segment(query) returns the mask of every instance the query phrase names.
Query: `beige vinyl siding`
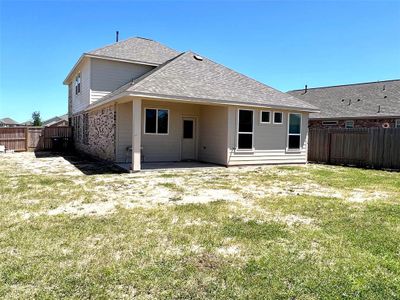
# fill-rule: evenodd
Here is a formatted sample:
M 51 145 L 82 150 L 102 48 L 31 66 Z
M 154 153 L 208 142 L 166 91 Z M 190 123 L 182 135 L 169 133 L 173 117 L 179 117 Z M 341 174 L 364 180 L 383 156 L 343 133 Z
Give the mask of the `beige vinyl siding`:
M 286 151 L 288 137 L 287 132 L 288 115 L 289 111 L 283 111 L 283 124 L 260 124 L 260 110 L 247 107 L 242 108 L 254 110 L 254 151 L 241 151 L 235 150 L 237 139 L 237 116 L 238 108 L 233 106 L 217 106 L 147 100 L 143 100 L 142 105 L 141 135 L 142 159 L 145 162 L 168 161 L 181 161 L 182 133 L 182 117 L 194 117 L 197 122 L 197 158 L 201 161 L 227 165 L 306 163 L 307 156 L 308 113 L 302 113 L 301 140 L 301 151 Z M 132 133 L 132 105 L 130 101 L 126 103 L 117 105 L 117 140 L 116 157 L 118 162 L 131 162 L 131 155 L 127 151 L 127 147 L 131 147 Z M 160 108 L 169 110 L 169 130 L 167 135 L 145 134 L 144 129 L 145 116 L 144 112 L 145 108 Z
M 199 143 L 198 158 L 201 161 L 209 162 L 219 164 L 227 164 L 227 153 L 226 155 L 227 146 L 228 122 L 227 124 L 228 116 L 228 108 L 223 106 L 204 106 L 202 105 L 200 109 Z
M 302 150 L 301 152 L 297 153 L 288 153 L 284 150 L 256 150 L 253 154 L 245 153 L 234 153 L 230 156 L 229 163 L 230 166 L 239 165 L 262 164 L 278 164 L 301 163 L 307 163 L 307 154 L 306 150 Z
M 81 111 L 85 109 L 90 103 L 90 78 L 91 74 L 90 61 L 89 59 L 83 61 L 81 68 L 73 75 L 72 80 L 72 113 L 76 113 Z M 75 93 L 75 78 L 80 71 L 81 75 L 81 91 L 77 96 Z
M 271 112 L 275 111 L 283 112 L 283 120 L 282 124 L 260 124 L 260 109 L 256 109 L 247 107 L 243 107 L 243 109 L 249 109 L 253 110 L 254 117 L 253 121 L 254 125 L 254 130 L 253 141 L 254 151 L 234 150 L 237 146 L 237 118 L 238 108 L 230 107 L 228 114 L 228 124 L 229 128 L 228 145 L 228 165 L 264 164 L 295 163 L 305 163 L 307 159 L 308 121 L 308 113 L 301 113 L 302 117 L 301 126 L 301 147 L 300 151 L 287 151 L 288 125 L 288 114 L 292 111 L 278 110 L 271 110 Z
M 142 160 L 146 162 L 167 161 L 180 161 L 181 157 L 182 125 L 182 117 L 196 117 L 198 122 L 200 114 L 200 106 L 198 105 L 173 102 L 153 101 L 143 100 L 142 105 L 142 123 L 141 134 Z M 117 138 L 116 157 L 118 162 L 131 161 L 130 155 L 127 155 L 126 148 L 131 146 L 132 136 L 132 101 L 126 103 L 117 105 Z M 147 134 L 144 133 L 144 123 L 145 119 L 144 112 L 144 108 L 160 108 L 169 110 L 169 132 L 167 135 Z
M 154 68 L 154 66 L 149 66 L 130 63 L 113 61 L 101 59 L 91 58 L 91 103 L 97 100 L 132 80 L 137 78 L 148 72 Z
M 116 124 L 117 128 L 116 133 L 116 162 L 131 162 L 131 153 L 127 151 L 127 147 L 131 147 L 132 143 L 132 102 L 125 103 L 116 105 Z
M 198 118 L 200 114 L 200 106 L 198 105 L 175 102 L 152 101 L 144 100 L 142 103 L 142 157 L 145 162 L 158 161 L 181 161 L 181 144 L 183 132 L 182 129 L 182 117 L 194 117 Z M 145 134 L 143 126 L 145 118 L 144 113 L 144 108 L 156 108 L 169 109 L 169 131 L 167 135 Z

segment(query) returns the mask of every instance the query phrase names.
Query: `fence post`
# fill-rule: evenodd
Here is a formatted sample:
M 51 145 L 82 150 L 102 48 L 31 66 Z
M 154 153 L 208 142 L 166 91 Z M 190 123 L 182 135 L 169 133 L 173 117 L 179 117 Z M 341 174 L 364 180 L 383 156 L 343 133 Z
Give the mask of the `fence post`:
M 327 158 L 327 163 L 330 164 L 331 164 L 331 144 L 332 134 L 329 128 L 328 130 L 328 144 L 327 151 L 328 149 Z
M 25 127 L 25 151 L 28 151 L 29 142 L 28 127 Z

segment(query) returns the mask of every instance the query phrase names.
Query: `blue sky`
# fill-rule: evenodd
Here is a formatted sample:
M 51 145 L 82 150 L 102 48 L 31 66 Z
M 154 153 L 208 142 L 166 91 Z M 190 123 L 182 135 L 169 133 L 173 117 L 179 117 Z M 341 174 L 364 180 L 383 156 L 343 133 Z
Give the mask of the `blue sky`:
M 192 50 L 282 91 L 301 88 L 306 84 L 310 87 L 400 78 L 400 1 L 295 1 L 176 1 L 109 1 L 10 1 L 0 0 L 0 23 L 1 29 L 0 52 L 0 117 L 11 117 L 20 122 L 30 119 L 31 113 L 36 110 L 40 111 L 44 119 L 67 112 L 67 88 L 62 85 L 62 81 L 82 53 L 114 42 L 116 29 L 120 31 L 120 39 L 136 36 L 152 38 L 180 51 Z

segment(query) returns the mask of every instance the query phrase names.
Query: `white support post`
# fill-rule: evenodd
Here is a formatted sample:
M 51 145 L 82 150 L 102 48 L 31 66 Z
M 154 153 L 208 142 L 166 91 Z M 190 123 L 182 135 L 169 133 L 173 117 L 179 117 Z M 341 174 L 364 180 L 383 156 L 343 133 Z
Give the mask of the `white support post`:
M 132 102 L 132 172 L 136 172 L 141 170 L 141 123 L 142 125 L 141 115 L 142 99 L 134 99 Z

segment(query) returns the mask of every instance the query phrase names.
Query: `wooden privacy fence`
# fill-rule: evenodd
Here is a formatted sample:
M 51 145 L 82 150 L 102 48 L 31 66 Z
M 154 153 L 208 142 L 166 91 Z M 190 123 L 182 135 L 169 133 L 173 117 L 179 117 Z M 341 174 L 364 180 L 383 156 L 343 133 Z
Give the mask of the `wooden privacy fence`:
M 72 127 L 62 126 L 57 127 L 8 127 L 0 128 L 0 145 L 5 145 L 6 150 L 23 151 L 28 151 L 51 150 L 62 147 L 63 148 L 69 147 L 72 141 Z
M 353 165 L 362 167 L 400 169 L 400 128 L 359 128 L 355 129 L 309 129 L 308 160 L 314 162 L 319 162 L 333 164 Z

